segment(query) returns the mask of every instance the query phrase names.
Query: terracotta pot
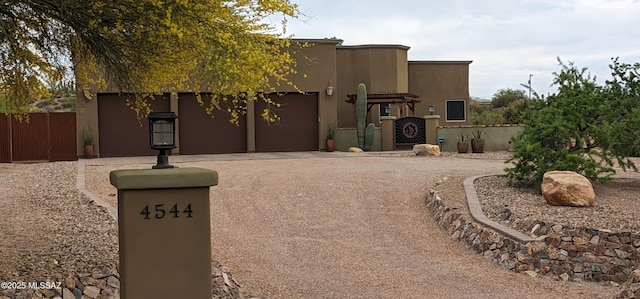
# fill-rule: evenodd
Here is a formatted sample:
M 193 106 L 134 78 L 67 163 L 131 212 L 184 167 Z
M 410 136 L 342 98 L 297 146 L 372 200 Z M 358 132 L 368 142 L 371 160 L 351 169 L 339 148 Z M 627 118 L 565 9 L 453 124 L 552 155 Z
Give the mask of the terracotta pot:
M 84 157 L 87 159 L 93 158 L 94 156 L 94 146 L 92 145 L 84 145 Z
M 326 142 L 327 152 L 334 152 L 336 148 L 335 145 L 336 147 L 335 139 L 327 139 Z
M 475 153 L 483 153 L 484 149 L 485 140 L 483 139 L 472 139 L 471 142 L 472 152 Z
M 466 143 L 459 142 L 458 141 L 457 146 L 458 153 L 467 153 L 468 151 L 469 144 L 465 142 Z

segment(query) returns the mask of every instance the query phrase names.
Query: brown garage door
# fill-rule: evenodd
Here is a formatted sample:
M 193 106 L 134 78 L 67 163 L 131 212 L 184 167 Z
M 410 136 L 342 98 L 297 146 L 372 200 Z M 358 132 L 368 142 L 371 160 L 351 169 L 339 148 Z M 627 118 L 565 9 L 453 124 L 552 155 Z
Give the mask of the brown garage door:
M 276 112 L 281 118 L 279 125 L 265 122 L 260 115 L 266 106 L 264 102 L 260 101 L 256 102 L 255 122 L 256 130 L 256 152 L 297 151 L 315 151 L 319 150 L 318 137 L 318 109 L 317 94 L 309 94 L 305 95 L 296 93 L 290 93 L 283 96 L 273 95 L 270 98 L 283 105 Z
M 98 94 L 99 140 L 99 149 L 101 157 L 143 156 L 157 155 L 158 151 L 149 148 L 148 118 L 144 118 L 139 123 L 133 110 L 126 106 L 125 96 L 117 94 L 108 94 Z M 164 95 L 155 97 L 155 100 L 149 101 L 153 111 L 159 112 L 166 111 L 170 111 L 169 93 Z
M 193 93 L 183 93 L 179 95 L 179 106 L 180 154 L 203 154 L 234 153 L 247 152 L 247 135 L 246 116 L 241 117 L 237 126 L 229 122 L 230 115 L 218 110 L 213 111 L 214 118 L 206 114 L 205 110 L 197 102 Z M 203 95 L 203 99 L 206 103 L 206 95 Z

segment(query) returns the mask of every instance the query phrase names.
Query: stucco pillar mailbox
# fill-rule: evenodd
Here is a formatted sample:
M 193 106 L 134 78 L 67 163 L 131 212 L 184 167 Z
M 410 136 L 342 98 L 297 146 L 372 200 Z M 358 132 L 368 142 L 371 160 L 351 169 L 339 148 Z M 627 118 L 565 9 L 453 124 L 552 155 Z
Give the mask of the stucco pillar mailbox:
M 218 179 L 217 171 L 197 168 L 172 168 L 162 169 L 118 170 L 110 172 L 110 181 L 118 190 L 118 213 L 121 292 L 120 299 L 153 298 L 211 298 L 211 245 L 209 195 L 209 187 L 217 185 Z

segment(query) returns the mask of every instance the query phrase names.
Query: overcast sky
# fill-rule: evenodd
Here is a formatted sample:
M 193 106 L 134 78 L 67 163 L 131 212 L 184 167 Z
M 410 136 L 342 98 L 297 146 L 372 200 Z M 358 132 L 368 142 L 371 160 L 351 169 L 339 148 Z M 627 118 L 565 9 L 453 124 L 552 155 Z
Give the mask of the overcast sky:
M 371 44 L 399 44 L 412 47 L 408 52 L 409 60 L 472 60 L 470 67 L 470 96 L 489 99 L 498 89 L 507 88 L 524 89 L 519 84 L 526 84 L 531 73 L 533 89 L 542 95 L 556 90 L 551 87 L 552 73 L 559 70 L 556 57 L 560 57 L 565 62 L 573 61 L 580 67 L 586 67 L 602 83 L 609 75 L 610 58 L 619 56 L 622 62 L 640 62 L 640 0 L 483 0 L 397 0 L 393 1 L 335 0 L 291 0 L 299 5 L 306 22 L 295 20 L 288 23 L 288 32 L 296 38 L 325 38 L 336 37 L 343 40 L 345 45 Z

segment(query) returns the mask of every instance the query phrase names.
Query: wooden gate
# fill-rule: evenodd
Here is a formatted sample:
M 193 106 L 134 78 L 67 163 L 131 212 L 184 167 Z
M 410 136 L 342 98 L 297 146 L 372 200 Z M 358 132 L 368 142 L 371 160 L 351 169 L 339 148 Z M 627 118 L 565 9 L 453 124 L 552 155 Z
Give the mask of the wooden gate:
M 403 117 L 395 120 L 395 149 L 398 150 L 410 149 L 416 144 L 426 144 L 426 132 L 425 119 L 418 117 Z
M 77 160 L 76 143 L 76 124 L 75 113 L 71 112 L 53 113 L 30 113 L 28 116 L 28 122 L 24 120 L 20 122 L 10 115 L 4 115 L 0 116 L 0 162 L 5 163 L 24 161 L 68 161 Z

